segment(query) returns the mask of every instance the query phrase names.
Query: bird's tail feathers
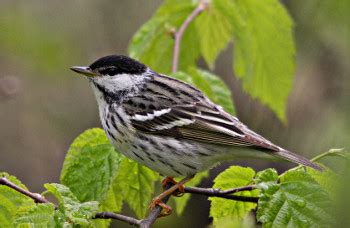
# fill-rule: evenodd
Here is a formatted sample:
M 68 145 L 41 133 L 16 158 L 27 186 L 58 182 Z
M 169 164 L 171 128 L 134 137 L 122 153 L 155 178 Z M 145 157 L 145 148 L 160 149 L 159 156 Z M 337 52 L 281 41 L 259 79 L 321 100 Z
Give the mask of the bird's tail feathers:
M 282 151 L 274 152 L 273 155 L 275 156 L 298 164 L 310 167 L 316 170 L 322 171 L 323 169 L 322 167 L 311 161 L 299 155 L 286 150 L 280 150 Z

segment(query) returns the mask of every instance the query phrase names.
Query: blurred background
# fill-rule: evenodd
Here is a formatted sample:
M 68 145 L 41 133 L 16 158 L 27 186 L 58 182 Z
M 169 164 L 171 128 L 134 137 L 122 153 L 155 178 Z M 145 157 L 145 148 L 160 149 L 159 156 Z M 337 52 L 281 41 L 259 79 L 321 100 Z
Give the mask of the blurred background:
M 86 129 L 100 126 L 96 103 L 92 92 L 86 80 L 70 71 L 69 67 L 73 65 L 87 65 L 99 57 L 110 54 L 127 54 L 128 42 L 137 30 L 155 11 L 162 1 L 116 0 L 78 0 L 74 1 L 62 0 L 47 1 L 43 0 L 0 0 L 0 171 L 5 171 L 16 176 L 34 192 L 41 192 L 43 183 L 59 181 L 60 170 L 67 150 L 73 139 Z M 294 86 L 288 102 L 288 124 L 281 123 L 271 111 L 242 91 L 239 80 L 235 79 L 232 70 L 232 45 L 218 58 L 215 70 L 231 88 L 239 119 L 256 131 L 289 150 L 303 154 L 310 158 L 331 148 L 350 148 L 350 82 L 349 5 L 346 1 L 300 0 L 285 0 L 283 2 L 295 22 L 295 35 L 297 50 Z M 183 216 L 179 218 L 175 215 L 159 220 L 157 227 L 163 224 L 187 227 L 195 225 L 201 227 L 211 223 L 208 217 L 209 201 L 200 196 L 193 196 Z M 258 170 L 273 166 L 281 172 L 293 165 L 288 163 L 273 163 L 264 161 L 248 160 L 229 163 L 250 166 Z M 224 164 L 211 171 L 212 177 L 230 164 Z M 203 186 L 211 186 L 211 178 L 202 183 Z

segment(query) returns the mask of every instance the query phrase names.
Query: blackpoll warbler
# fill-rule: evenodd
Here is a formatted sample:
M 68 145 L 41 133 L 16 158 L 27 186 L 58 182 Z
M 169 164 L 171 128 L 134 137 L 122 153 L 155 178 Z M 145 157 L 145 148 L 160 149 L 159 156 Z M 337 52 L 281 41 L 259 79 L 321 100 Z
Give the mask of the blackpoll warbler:
M 110 141 L 119 152 L 141 164 L 163 175 L 171 177 L 178 176 L 192 176 L 198 172 L 211 168 L 218 163 L 247 157 L 260 158 L 271 158 L 276 157 L 321 170 L 318 165 L 298 155 L 288 151 L 274 144 L 251 130 L 235 117 L 226 112 L 219 106 L 210 101 L 201 91 L 186 83 L 153 71 L 143 64 L 126 56 L 111 55 L 99 59 L 87 67 L 71 67 L 73 71 L 87 76 L 95 94 L 97 101 L 102 125 Z

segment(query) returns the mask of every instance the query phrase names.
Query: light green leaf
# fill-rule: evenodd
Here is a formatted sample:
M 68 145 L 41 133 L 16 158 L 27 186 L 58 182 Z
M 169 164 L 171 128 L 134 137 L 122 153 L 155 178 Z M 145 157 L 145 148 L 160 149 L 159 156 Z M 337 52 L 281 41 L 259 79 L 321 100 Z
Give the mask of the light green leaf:
M 227 46 L 229 42 L 232 38 L 233 32 L 233 28 L 228 17 L 220 11 L 218 7 L 224 3 L 220 0 L 212 0 L 207 7 L 194 21 L 197 31 L 200 35 L 198 40 L 200 44 L 200 49 L 201 53 L 208 65 L 212 68 L 214 67 L 214 63 L 219 53 Z
M 278 174 L 276 170 L 272 168 L 267 168 L 269 169 L 266 169 L 257 173 L 255 178 L 255 182 L 258 184 L 265 182 L 276 182 L 278 179 Z
M 19 207 L 24 206 L 31 206 L 35 205 L 34 201 L 28 197 L 6 186 L 2 185 L 0 185 L 0 224 L 4 227 L 13 227 L 13 224 L 15 217 L 16 212 Z M 27 188 L 15 177 L 8 174 L 4 172 L 0 172 L 0 177 L 4 177 L 6 178 L 13 183 L 22 188 L 27 190 Z
M 207 71 L 192 67 L 188 68 L 188 73 L 182 72 L 177 72 L 172 74 L 172 76 L 178 79 L 186 82 L 193 85 L 199 89 L 215 103 L 222 106 L 226 111 L 232 114 L 235 114 L 234 106 L 230 90 L 221 79 L 217 76 Z
M 46 203 L 44 204 L 40 204 L 32 205 L 28 207 L 23 207 L 17 212 L 15 222 L 14 220 L 14 225 L 17 227 L 56 227 L 55 214 L 55 209 L 53 204 L 51 203 Z
M 191 12 L 195 8 L 196 4 L 189 0 L 178 1 L 174 0 L 166 0 L 160 7 L 152 18 L 142 26 L 134 36 L 129 46 L 129 55 L 134 58 L 138 59 L 158 72 L 167 73 L 171 72 L 172 59 L 174 43 L 173 35 L 173 31 L 177 29 Z M 199 56 L 199 45 L 197 41 L 197 34 L 194 27 L 194 24 L 190 24 L 183 36 L 180 49 L 180 56 L 179 69 L 184 69 L 190 65 L 194 65 Z
M 255 218 L 251 215 L 249 214 L 242 219 L 232 217 L 228 217 L 220 218 L 216 221 L 214 227 L 221 228 L 252 228 L 256 227 L 255 224 L 256 223 Z
M 91 219 L 98 211 L 98 206 L 99 206 L 97 201 L 90 201 L 82 203 L 77 199 L 75 195 L 71 192 L 69 188 L 63 185 L 59 184 L 44 184 L 45 188 L 57 198 L 59 202 L 59 210 L 71 221 L 76 224 L 83 225 L 91 225 Z
M 237 76 L 242 82 L 244 90 L 248 92 L 252 97 L 258 99 L 272 109 L 282 121 L 286 120 L 285 112 L 287 99 L 292 87 L 294 68 L 294 58 L 295 50 L 293 36 L 293 23 L 287 12 L 278 0 L 268 0 L 264 1 L 254 0 L 238 0 L 234 1 L 226 0 L 221 0 L 217 7 L 220 12 L 230 19 L 234 32 L 234 70 Z
M 176 214 L 180 216 L 183 212 L 190 198 L 191 194 L 184 194 L 184 195 L 180 197 L 174 198 L 176 207 Z M 203 171 L 203 172 L 196 174 L 194 178 L 185 185 L 188 186 L 196 186 L 201 183 L 201 181 L 209 176 L 209 172 L 207 171 Z M 178 178 L 175 180 L 179 181 L 183 178 Z
M 325 169 L 321 172 L 308 167 L 306 167 L 307 172 L 311 175 L 311 177 L 317 181 L 324 190 L 328 192 L 328 193 L 334 201 L 336 197 L 340 187 L 339 183 L 341 183 L 340 178 L 337 174 L 327 167 L 320 165 Z
M 149 204 L 152 198 L 154 191 L 154 183 L 158 178 L 158 174 L 154 172 L 146 167 L 139 164 L 131 160 L 125 158 L 121 163 L 117 176 L 113 185 L 113 189 L 116 197 L 119 197 L 121 193 L 124 199 L 139 218 L 144 217 L 148 209 Z
M 66 156 L 61 174 L 61 182 L 70 188 L 73 193 L 77 196 L 80 201 L 94 201 L 94 200 L 102 202 L 107 197 L 107 193 L 111 186 L 119 166 L 120 161 L 123 157 L 120 153 L 116 152 L 113 146 L 109 142 L 103 130 L 101 129 L 95 128 L 86 131 L 77 137 L 72 144 Z
M 264 227 L 331 227 L 331 223 L 333 222 L 333 218 L 330 212 L 332 209 L 332 202 L 327 192 L 314 180 L 310 174 L 302 170 L 292 170 L 284 174 L 280 179 L 280 184 L 269 185 L 267 189 L 262 191 L 262 195 L 259 201 L 257 215 L 258 221 L 262 222 Z
M 238 219 L 243 218 L 252 210 L 256 208 L 256 203 L 242 202 L 212 197 L 208 198 L 211 202 L 210 215 L 213 219 L 214 225 L 216 225 L 216 222 L 221 218 L 225 218 L 229 217 Z M 219 188 L 223 190 L 249 185 L 253 183 L 253 179 L 255 175 L 254 169 L 249 168 L 245 168 L 237 166 L 232 166 L 223 172 L 218 175 L 215 179 L 213 188 Z M 242 196 L 258 196 L 259 192 L 257 189 L 252 191 L 243 191 L 235 194 Z

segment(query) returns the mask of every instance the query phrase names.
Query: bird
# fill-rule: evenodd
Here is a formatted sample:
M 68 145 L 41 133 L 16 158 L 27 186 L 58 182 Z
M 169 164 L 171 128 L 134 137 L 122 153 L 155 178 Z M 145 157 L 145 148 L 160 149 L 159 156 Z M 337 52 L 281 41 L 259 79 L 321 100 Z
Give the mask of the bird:
M 127 157 L 165 176 L 163 184 L 169 181 L 173 181 L 172 177 L 185 176 L 183 180 L 173 186 L 172 191 L 168 191 L 153 200 L 152 207 L 159 204 L 166 210 L 170 210 L 166 205 L 162 205 L 161 199 L 179 189 L 197 173 L 211 168 L 220 163 L 245 158 L 256 158 L 267 159 L 276 158 L 292 162 L 319 170 L 323 170 L 320 166 L 297 154 L 278 146 L 251 130 L 236 117 L 228 113 L 220 106 L 211 101 L 206 95 L 194 86 L 166 75 L 154 71 L 141 62 L 124 55 L 110 55 L 98 59 L 89 66 L 74 66 L 69 68 L 75 72 L 86 76 L 96 97 L 102 126 L 110 142 L 117 150 Z

